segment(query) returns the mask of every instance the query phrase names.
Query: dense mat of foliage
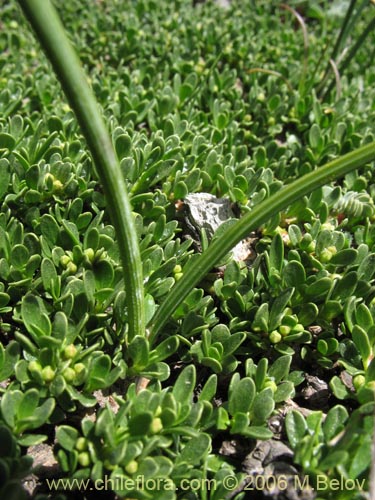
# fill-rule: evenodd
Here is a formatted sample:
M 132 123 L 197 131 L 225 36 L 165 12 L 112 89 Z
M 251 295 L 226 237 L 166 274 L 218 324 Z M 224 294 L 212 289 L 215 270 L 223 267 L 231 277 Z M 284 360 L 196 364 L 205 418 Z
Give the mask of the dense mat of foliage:
M 88 479 L 96 496 L 103 481 L 110 481 L 106 497 L 215 500 L 247 498 L 254 489 L 259 498 L 347 498 L 368 498 L 375 387 L 374 345 L 375 341 L 375 187 L 372 163 L 304 197 L 249 236 L 249 259 L 236 261 L 230 254 L 185 299 L 155 339 L 138 336 L 128 342 L 128 325 L 119 252 L 101 186 L 74 116 L 51 69 L 15 3 L 1 1 L 0 68 L 0 493 L 26 496 L 22 481 L 32 470 L 33 451 L 43 442 L 52 447 L 58 463 L 53 478 Z M 295 1 L 282 8 L 279 2 L 233 1 L 226 8 L 214 2 L 168 1 L 72 0 L 54 3 L 82 60 L 106 120 L 128 186 L 141 248 L 147 321 L 183 274 L 183 267 L 207 246 L 210 235 L 198 226 L 193 240 L 184 201 L 189 194 L 203 192 L 231 200 L 233 214 L 239 217 L 292 181 L 337 157 L 375 139 L 375 69 L 369 66 L 375 47 L 373 32 L 350 54 L 375 12 L 370 2 L 356 2 L 350 33 L 345 34 L 335 63 L 327 64 L 345 16 L 348 2 Z M 58 498 L 46 482 L 52 471 L 42 467 L 33 471 L 40 478 L 34 496 Z M 283 453 L 249 466 L 263 440 Z M 69 484 L 59 498 L 70 497 Z M 137 390 L 149 378 L 146 389 Z

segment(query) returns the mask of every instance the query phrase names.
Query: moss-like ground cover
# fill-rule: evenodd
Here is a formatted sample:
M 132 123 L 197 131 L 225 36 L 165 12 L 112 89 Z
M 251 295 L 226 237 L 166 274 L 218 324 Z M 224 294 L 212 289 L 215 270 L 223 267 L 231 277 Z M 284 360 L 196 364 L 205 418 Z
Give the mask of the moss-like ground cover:
M 31 494 L 34 498 L 114 498 L 208 500 L 259 498 L 370 499 L 375 378 L 375 233 L 374 178 L 375 70 L 373 66 L 375 11 L 372 1 L 292 1 L 287 5 L 274 1 L 193 2 L 186 0 L 162 1 L 70 0 L 54 3 L 81 60 L 111 136 L 129 195 L 142 264 L 144 316 L 149 329 L 135 336 L 125 283 L 133 268 L 125 266 L 117 242 L 113 210 L 74 115 L 47 60 L 16 2 L 1 1 L 0 69 L 0 494 L 26 499 L 26 479 L 33 472 L 37 483 Z M 174 285 L 200 265 L 200 252 L 208 247 L 211 234 L 192 219 L 186 198 L 200 192 L 231 200 L 231 218 L 213 235 L 213 241 L 227 238 L 226 228 L 302 176 L 367 144 L 371 161 L 299 199 L 247 235 L 248 255 L 241 261 L 227 253 L 169 315 L 160 319 L 159 306 L 173 301 Z M 59 483 L 59 494 L 50 481 L 61 479 L 84 483 Z

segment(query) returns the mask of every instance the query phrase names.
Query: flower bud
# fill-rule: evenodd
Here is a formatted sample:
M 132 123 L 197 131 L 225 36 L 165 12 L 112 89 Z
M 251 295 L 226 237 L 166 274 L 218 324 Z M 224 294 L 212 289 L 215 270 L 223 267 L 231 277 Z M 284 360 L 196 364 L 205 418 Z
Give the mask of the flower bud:
M 45 382 L 50 382 L 54 379 L 55 375 L 55 372 L 49 364 L 42 369 L 42 377 Z
M 365 383 L 365 379 L 364 375 L 359 375 L 361 374 L 357 375 L 353 378 L 353 383 L 354 387 L 356 390 L 357 392 Z
M 74 344 L 68 344 L 70 345 L 66 346 L 63 352 L 63 355 L 64 359 L 72 359 L 77 353 L 77 349 Z
M 129 474 L 131 475 L 136 473 L 138 469 L 138 464 L 136 460 L 131 460 L 125 467 L 125 471 Z
M 278 343 L 282 340 L 282 336 L 276 329 L 269 334 L 269 338 L 270 342 L 274 344 Z
M 163 428 L 163 425 L 161 420 L 159 417 L 155 417 L 152 421 L 150 427 L 150 432 L 153 434 L 159 433 Z
M 89 453 L 85 451 L 82 452 L 78 454 L 78 461 L 81 466 L 83 467 L 87 467 L 89 466 L 91 461 Z

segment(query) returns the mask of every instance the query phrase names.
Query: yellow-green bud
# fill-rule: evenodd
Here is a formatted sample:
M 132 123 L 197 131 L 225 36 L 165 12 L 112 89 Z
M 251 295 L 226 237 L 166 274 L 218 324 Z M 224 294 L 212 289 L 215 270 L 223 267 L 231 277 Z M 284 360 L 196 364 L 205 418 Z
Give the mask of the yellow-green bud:
M 77 265 L 75 264 L 71 261 L 70 261 L 67 266 L 67 270 L 68 270 L 70 274 L 75 274 L 77 271 Z
M 60 263 L 65 269 L 71 261 L 71 258 L 67 255 L 63 255 L 60 259 Z
M 271 388 L 272 392 L 275 393 L 277 389 L 277 385 L 273 380 L 269 380 L 265 382 L 264 387 L 267 388 Z
M 314 241 L 312 241 L 308 246 L 306 250 L 309 253 L 313 253 L 315 250 L 316 246 L 316 242 Z
M 375 392 L 375 380 L 374 380 L 367 382 L 365 385 L 365 387 Z
M 76 376 L 76 373 L 74 369 L 69 367 L 67 367 L 63 372 L 63 376 L 64 378 L 68 383 L 73 382 Z
M 82 371 L 86 370 L 85 369 L 85 365 L 82 363 L 76 363 L 74 366 L 74 370 L 78 376 Z
M 320 261 L 323 263 L 328 263 L 332 258 L 333 254 L 328 248 L 324 248 L 320 254 Z
M 150 432 L 153 434 L 159 433 L 163 428 L 163 425 L 161 420 L 159 417 L 155 417 L 152 421 L 150 427 Z
M 63 187 L 63 184 L 57 179 L 56 178 L 53 182 L 53 190 L 57 192 L 58 192 L 62 191 Z
M 296 315 L 292 315 L 291 313 L 293 312 L 288 312 L 288 315 L 284 316 L 282 320 L 282 325 L 287 326 L 291 328 L 294 328 L 298 323 L 298 319 Z
M 257 97 L 257 100 L 260 102 L 264 102 L 265 100 L 265 94 L 262 92 L 260 92 Z
M 356 390 L 357 392 L 365 383 L 365 376 L 363 375 L 356 375 L 353 379 L 353 383 L 354 387 Z
M 136 460 L 131 460 L 125 467 L 125 471 L 129 474 L 131 475 L 136 473 L 138 469 L 138 464 Z
M 302 332 L 304 331 L 304 327 L 301 323 L 297 323 L 293 328 L 292 331 L 293 333 L 297 333 Z
M 283 337 L 289 334 L 291 330 L 291 328 L 289 326 L 285 325 L 281 325 L 279 328 L 279 332 Z
M 52 191 L 54 186 L 55 177 L 50 173 L 47 173 L 44 178 L 44 182 L 48 191 Z
M 55 372 L 49 364 L 42 369 L 42 377 L 45 382 L 50 382 L 54 379 L 55 375 Z
M 72 359 L 77 353 L 77 349 L 74 344 L 68 344 L 70 345 L 66 346 L 63 352 L 63 355 L 64 359 Z
M 282 339 L 282 337 L 280 333 L 276 330 L 275 330 L 270 333 L 269 338 L 270 342 L 274 344 L 279 343 Z
M 34 360 L 34 361 L 29 362 L 28 367 L 29 371 L 32 372 L 38 372 L 42 371 L 42 367 L 40 363 L 39 362 Z
M 82 452 L 86 450 L 87 450 L 88 445 L 87 444 L 87 439 L 84 437 L 79 437 L 76 442 L 76 446 L 75 446 L 78 451 Z
M 89 453 L 85 451 L 82 452 L 78 454 L 78 461 L 81 466 L 83 467 L 87 467 L 89 466 L 91 461 Z
M 94 261 L 95 255 L 95 251 L 91 248 L 86 248 L 88 249 L 84 250 L 84 253 L 88 260 L 88 261 L 92 263 Z

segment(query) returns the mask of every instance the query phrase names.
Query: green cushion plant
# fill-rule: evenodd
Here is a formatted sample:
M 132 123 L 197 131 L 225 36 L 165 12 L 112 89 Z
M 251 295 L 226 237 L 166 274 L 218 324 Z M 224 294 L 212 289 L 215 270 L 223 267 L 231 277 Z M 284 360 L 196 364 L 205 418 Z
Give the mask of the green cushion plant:
M 306 477 L 312 486 L 327 481 L 321 498 L 334 498 L 336 480 L 346 478 L 368 490 L 374 402 L 373 167 L 375 156 L 372 96 L 373 73 L 363 53 L 371 49 L 371 6 L 352 0 L 346 14 L 322 2 L 290 2 L 290 7 L 272 2 L 229 3 L 230 16 L 214 3 L 131 1 L 125 14 L 115 2 L 95 2 L 88 7 L 75 0 L 60 5 L 40 0 L 19 0 L 59 80 L 39 53 L 14 1 L 1 7 L 7 31 L 0 35 L 0 63 L 6 77 L 0 79 L 0 401 L 0 419 L 5 441 L 14 443 L 3 450 L 0 491 L 19 491 L 19 481 L 30 470 L 28 461 L 18 470 L 14 465 L 21 449 L 55 441 L 54 453 L 65 479 L 87 479 L 89 488 L 106 477 L 118 482 L 111 489 L 120 496 L 136 498 L 245 498 L 252 470 L 246 469 L 252 449 L 262 439 L 275 446 L 274 438 L 288 444 L 299 483 Z M 187 233 L 184 219 L 190 194 L 202 192 L 231 200 L 233 216 L 213 234 L 198 228 L 192 241 Z M 249 261 L 235 261 L 230 250 L 243 239 L 249 248 Z M 320 412 L 306 395 L 311 384 L 323 385 Z M 156 490 L 151 482 L 138 487 L 136 477 L 157 478 L 163 486 Z M 215 481 L 212 490 L 193 487 L 205 480 Z M 338 29 L 338 40 L 330 53 L 335 34 Z M 69 40 L 58 17 L 67 25 Z M 9 480 L 15 470 L 17 484 Z M 79 53 L 85 72 L 72 47 Z M 345 58 L 338 55 L 348 46 Z

